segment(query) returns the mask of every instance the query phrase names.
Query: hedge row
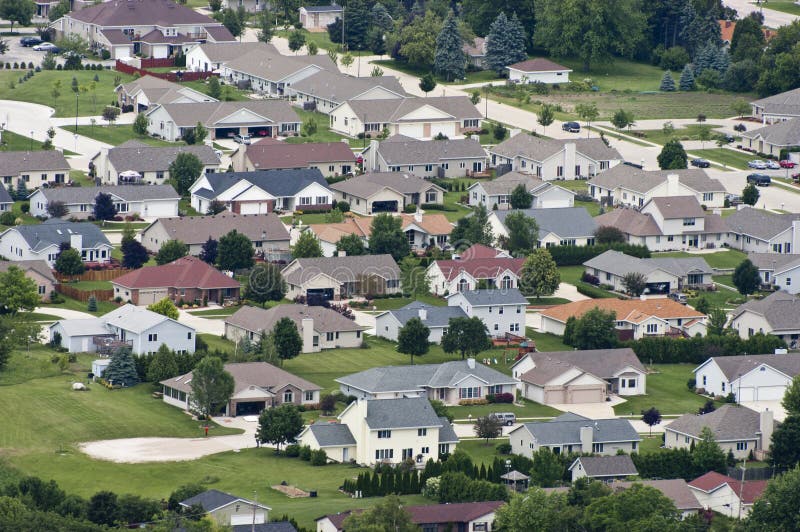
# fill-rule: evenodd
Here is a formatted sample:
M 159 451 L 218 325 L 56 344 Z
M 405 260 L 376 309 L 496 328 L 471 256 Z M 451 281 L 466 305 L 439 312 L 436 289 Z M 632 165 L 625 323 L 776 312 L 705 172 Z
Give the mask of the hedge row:
M 634 245 L 623 243 L 614 243 L 610 244 L 599 244 L 591 246 L 555 246 L 547 248 L 557 265 L 562 266 L 580 265 L 588 260 L 597 256 L 609 250 L 615 250 L 635 257 L 644 258 L 649 258 L 651 255 L 649 250 L 646 246 Z
M 713 336 L 685 338 L 651 337 L 623 342 L 619 346 L 632 348 L 640 360 L 644 363 L 662 364 L 685 363 L 700 364 L 710 357 L 749 354 L 771 354 L 777 349 L 786 347 L 785 342 L 776 336 L 758 333 L 745 340 L 736 335 Z
M 594 299 L 611 298 L 617 298 L 618 296 L 614 294 L 602 289 L 583 282 L 576 283 L 576 288 L 578 292 L 586 296 Z

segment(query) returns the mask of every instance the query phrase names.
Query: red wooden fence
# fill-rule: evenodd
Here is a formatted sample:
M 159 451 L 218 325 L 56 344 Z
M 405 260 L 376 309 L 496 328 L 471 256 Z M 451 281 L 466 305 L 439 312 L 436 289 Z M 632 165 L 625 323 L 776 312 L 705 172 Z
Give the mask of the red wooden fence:
M 148 75 L 173 82 L 186 81 L 193 81 L 207 78 L 218 74 L 207 71 L 196 72 L 194 71 L 182 71 L 181 77 L 173 72 L 155 72 L 142 68 L 137 68 L 117 60 L 115 68 L 117 71 L 132 75 L 137 73 L 142 76 Z
M 170 67 L 175 66 L 174 58 L 144 58 L 140 59 L 140 67 L 144 69 L 150 68 L 165 67 Z

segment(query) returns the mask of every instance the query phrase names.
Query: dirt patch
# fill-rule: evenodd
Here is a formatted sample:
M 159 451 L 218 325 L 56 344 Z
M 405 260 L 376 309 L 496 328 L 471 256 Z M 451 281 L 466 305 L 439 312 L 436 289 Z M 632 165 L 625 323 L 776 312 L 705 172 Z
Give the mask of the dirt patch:
M 309 497 L 309 493 L 296 487 L 287 485 L 273 485 L 271 488 L 282 493 L 290 498 L 298 498 Z

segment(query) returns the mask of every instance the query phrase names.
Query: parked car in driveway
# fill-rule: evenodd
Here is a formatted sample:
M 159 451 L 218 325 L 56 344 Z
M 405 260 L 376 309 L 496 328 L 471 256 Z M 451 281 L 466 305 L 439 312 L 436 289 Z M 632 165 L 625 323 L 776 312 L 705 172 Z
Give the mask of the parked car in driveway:
M 54 53 L 59 53 L 59 48 L 53 44 L 48 42 L 43 42 L 33 47 L 34 51 L 42 51 Z
M 771 182 L 771 178 L 767 175 L 754 173 L 747 176 L 747 183 L 752 183 L 758 186 L 769 186 Z
M 40 38 L 33 36 L 28 36 L 20 38 L 20 45 L 24 47 L 29 47 L 41 44 L 43 42 Z
M 742 199 L 740 195 L 734 194 L 726 194 L 725 198 L 728 202 L 728 204 L 732 207 L 742 204 Z
M 795 167 L 796 163 L 790 160 L 786 159 L 779 161 L 780 168 L 787 168 L 791 169 Z
M 748 162 L 748 167 L 756 169 L 766 169 L 767 167 L 766 163 L 764 161 L 760 160 L 753 160 Z
M 248 134 L 236 134 L 233 138 L 236 143 L 238 143 L 248 145 L 251 143 L 251 136 Z
M 765 161 L 765 163 L 768 169 L 780 169 L 781 167 L 779 163 L 775 161 L 771 160 L 767 160 L 769 161 Z
M 565 131 L 575 133 L 579 133 L 580 131 L 580 124 L 576 122 L 566 122 L 562 124 L 562 130 Z
M 698 158 L 694 159 L 692 159 L 690 163 L 691 165 L 700 168 L 709 168 L 710 166 L 710 162 L 704 159 Z

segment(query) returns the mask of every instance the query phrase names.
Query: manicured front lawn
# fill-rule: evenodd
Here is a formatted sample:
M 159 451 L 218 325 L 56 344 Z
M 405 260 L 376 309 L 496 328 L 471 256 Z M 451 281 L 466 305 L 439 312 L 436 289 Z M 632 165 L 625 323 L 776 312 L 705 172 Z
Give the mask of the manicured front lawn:
M 707 148 L 703 150 L 689 150 L 691 155 L 707 159 L 710 161 L 719 163 L 728 167 L 746 170 L 748 169 L 747 163 L 757 158 L 755 155 L 724 148 Z M 713 142 L 706 145 L 713 145 Z
M 687 381 L 694 376 L 692 371 L 696 366 L 689 364 L 665 364 L 652 366 L 654 372 L 647 375 L 646 387 L 647 395 L 628 397 L 627 401 L 614 407 L 615 413 L 619 415 L 639 415 L 641 411 L 655 406 L 662 414 L 682 414 L 696 412 L 708 399 L 690 391 L 687 386 Z M 647 360 L 640 361 L 650 368 Z
M 472 459 L 473 463 L 478 464 L 482 463 L 486 465 L 492 464 L 496 456 L 497 457 L 505 458 L 497 452 L 497 445 L 510 442 L 508 438 L 499 438 L 495 439 L 490 439 L 487 444 L 486 440 L 461 440 L 457 448 L 467 453 Z
M 712 137 L 715 133 L 714 129 L 722 126 L 714 124 L 690 124 L 680 128 L 676 128 L 673 132 L 665 134 L 662 129 L 646 130 L 634 130 L 633 133 L 643 134 L 642 138 L 648 141 L 664 145 L 669 139 L 676 138 L 681 141 L 688 140 L 699 140 L 698 136 L 700 131 L 704 127 L 709 129 Z M 714 146 L 714 141 L 708 140 L 705 145 L 709 147 Z
M 165 146 L 183 144 L 183 142 L 178 143 L 168 142 L 164 140 L 146 136 L 137 135 L 130 124 L 116 125 L 78 125 L 78 134 L 103 142 L 114 145 L 118 145 L 130 140 L 136 140 L 152 146 Z M 74 126 L 67 128 L 69 132 L 74 132 Z
M 769 2 L 764 1 L 765 8 L 787 13 L 794 15 L 800 15 L 800 7 L 792 0 L 769 0 Z
M 561 412 L 551 407 L 523 399 L 523 406 L 518 406 L 511 404 L 495 404 L 460 406 L 452 406 L 448 408 L 449 412 L 454 416 L 456 420 L 472 419 L 473 420 L 487 415 L 494 412 L 513 412 L 518 418 L 539 418 L 544 417 L 549 418 L 559 416 Z
M 655 258 L 663 257 L 684 258 L 703 258 L 712 268 L 723 269 L 734 269 L 743 261 L 747 258 L 746 254 L 740 251 L 732 249 L 724 249 L 717 252 L 706 254 L 693 254 L 679 251 L 671 252 L 654 253 L 651 255 Z
M 52 304 L 48 302 L 41 305 L 44 308 L 63 308 L 82 312 L 86 312 L 95 315 L 103 315 L 119 307 L 115 302 L 99 300 L 97 302 L 97 311 L 93 312 L 89 312 L 87 309 L 87 303 L 83 302 L 61 295 L 61 296 L 66 302 L 58 304 Z
M 78 290 L 83 291 L 108 290 L 112 288 L 110 281 L 80 281 L 73 283 L 69 283 L 66 285 Z
M 93 180 L 89 178 L 86 172 L 79 170 L 70 170 L 70 181 L 80 186 L 84 186 L 89 187 L 96 186 Z
M 543 333 L 535 331 L 531 327 L 526 327 L 526 336 L 534 341 L 537 351 L 543 352 L 564 351 L 571 350 L 572 348 L 563 343 L 563 338 L 560 336 L 554 335 L 550 333 Z
M 372 305 L 374 309 L 380 311 L 397 309 L 415 301 L 419 301 L 434 306 L 446 306 L 447 302 L 442 298 L 429 294 L 424 295 L 420 295 L 408 298 L 393 298 L 377 299 L 373 300 Z M 373 310 L 371 306 L 362 310 Z
M 4 130 L 2 133 L 2 144 L 0 147 L 5 151 L 36 151 L 43 150 L 43 140 L 37 140 L 27 136 L 21 135 L 9 130 Z M 75 153 L 69 150 L 64 150 L 64 156 L 75 155 Z
M 216 307 L 212 309 L 193 311 L 189 311 L 189 314 L 202 317 L 205 316 L 228 316 L 233 314 L 238 311 L 242 307 L 238 306 L 230 306 L 228 307 Z

